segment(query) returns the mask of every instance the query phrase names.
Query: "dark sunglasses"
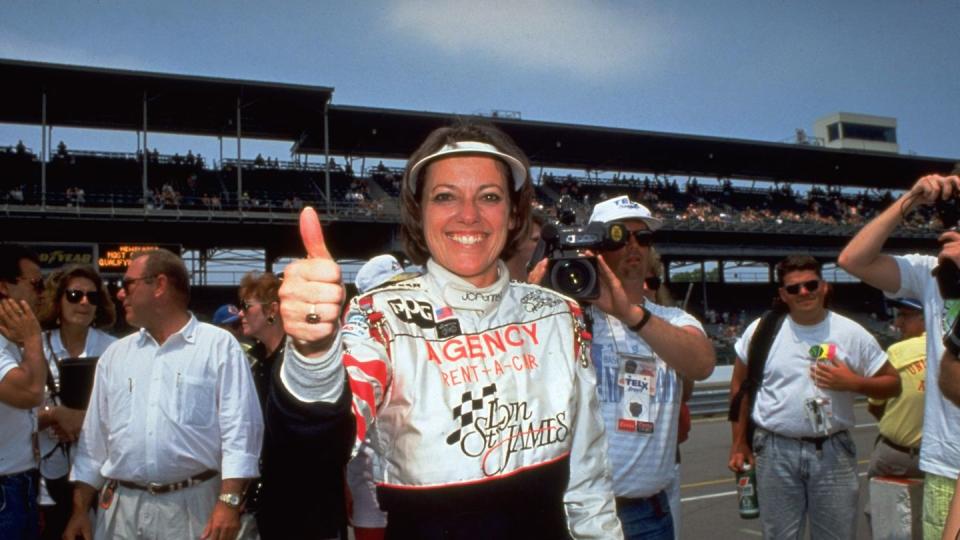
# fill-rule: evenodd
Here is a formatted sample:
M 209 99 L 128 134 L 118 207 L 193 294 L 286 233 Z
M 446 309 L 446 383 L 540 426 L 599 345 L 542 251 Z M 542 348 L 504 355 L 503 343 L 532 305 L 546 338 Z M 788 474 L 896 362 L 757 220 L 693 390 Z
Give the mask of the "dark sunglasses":
M 652 243 L 654 234 L 651 230 L 640 229 L 632 232 L 633 237 L 640 246 L 650 246 Z
M 259 305 L 265 305 L 268 303 L 262 302 L 250 302 L 243 300 L 240 304 L 240 309 L 245 312 L 249 311 L 252 306 Z
M 89 304 L 96 306 L 99 304 L 100 298 L 100 294 L 96 291 L 85 291 L 73 289 L 68 289 L 64 291 L 64 296 L 69 303 L 74 304 L 80 303 L 85 296 Z
M 653 276 L 655 277 L 647 277 L 644 281 L 645 285 L 648 290 L 655 291 L 659 289 L 662 283 L 659 277 Z
M 42 293 L 44 289 L 44 282 L 42 277 L 31 279 L 21 276 L 16 279 L 21 280 L 27 280 L 30 284 L 34 290 L 34 291 L 38 293 Z
M 806 291 L 811 292 L 811 293 L 817 291 L 820 285 L 820 280 L 810 280 L 808 281 L 794 284 L 782 287 L 788 294 L 795 295 L 799 294 L 802 286 Z
M 652 245 L 654 233 L 652 231 L 644 229 L 640 229 L 635 231 L 626 231 L 629 235 L 633 237 L 639 246 L 644 247 L 648 247 Z M 621 249 L 630 241 L 627 237 L 621 245 L 612 249 L 614 251 Z

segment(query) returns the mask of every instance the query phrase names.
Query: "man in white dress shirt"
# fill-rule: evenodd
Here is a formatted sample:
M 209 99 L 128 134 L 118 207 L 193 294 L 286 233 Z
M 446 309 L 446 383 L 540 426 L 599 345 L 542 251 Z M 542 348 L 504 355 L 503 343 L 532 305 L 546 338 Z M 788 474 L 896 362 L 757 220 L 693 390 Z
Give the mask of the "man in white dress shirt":
M 65 534 L 65 538 L 187 538 L 234 539 L 239 529 L 245 482 L 258 475 L 258 460 L 262 442 L 263 421 L 250 371 L 239 343 L 226 331 L 199 321 L 186 309 L 189 301 L 188 273 L 179 257 L 163 249 L 146 253 L 131 261 L 117 298 L 122 301 L 127 322 L 141 330 L 114 343 L 104 352 L 98 364 L 95 385 L 82 431 L 71 479 L 76 482 L 73 513 Z M 94 536 L 87 512 L 98 490 L 100 508 Z

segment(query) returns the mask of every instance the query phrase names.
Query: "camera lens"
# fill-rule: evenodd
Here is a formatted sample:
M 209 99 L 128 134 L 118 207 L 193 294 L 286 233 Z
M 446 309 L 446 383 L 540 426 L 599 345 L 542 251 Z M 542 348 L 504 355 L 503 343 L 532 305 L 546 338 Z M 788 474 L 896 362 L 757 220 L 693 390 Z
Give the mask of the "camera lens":
M 587 260 L 583 259 L 572 259 L 558 262 L 553 268 L 551 278 L 551 283 L 555 284 L 557 290 L 570 296 L 577 297 L 582 295 L 593 288 L 596 280 L 596 273 Z

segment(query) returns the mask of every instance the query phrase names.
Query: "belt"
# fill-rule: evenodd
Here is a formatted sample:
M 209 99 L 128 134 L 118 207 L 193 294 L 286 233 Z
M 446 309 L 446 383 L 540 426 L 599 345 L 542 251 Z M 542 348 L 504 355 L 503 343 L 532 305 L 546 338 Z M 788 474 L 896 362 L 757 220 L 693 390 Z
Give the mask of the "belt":
M 878 435 L 878 438 L 888 446 L 893 449 L 907 454 L 911 456 L 919 455 L 920 447 L 913 448 L 900 445 L 895 443 L 888 438 L 882 435 Z
M 823 444 L 830 439 L 835 436 L 841 433 L 846 433 L 846 430 L 841 430 L 826 436 L 808 437 L 798 437 L 797 439 L 804 442 L 814 444 L 817 451 L 822 451 Z
M 199 484 L 216 476 L 220 473 L 215 470 L 207 470 L 191 477 L 177 482 L 166 484 L 155 483 L 153 482 L 144 484 L 122 480 L 115 480 L 121 487 L 145 491 L 153 495 L 162 494 L 184 489 Z

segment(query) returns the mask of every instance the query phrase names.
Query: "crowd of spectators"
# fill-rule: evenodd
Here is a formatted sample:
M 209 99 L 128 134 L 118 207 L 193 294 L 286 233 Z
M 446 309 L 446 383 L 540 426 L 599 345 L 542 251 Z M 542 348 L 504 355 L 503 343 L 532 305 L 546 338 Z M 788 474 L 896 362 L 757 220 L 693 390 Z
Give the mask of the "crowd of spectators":
M 617 174 L 602 176 L 597 171 L 587 171 L 584 176 L 543 174 L 537 200 L 547 214 L 553 214 L 552 206 L 564 195 L 584 209 L 616 195 L 626 194 L 652 208 L 667 219 L 689 222 L 742 225 L 790 223 L 857 226 L 865 223 L 893 201 L 893 193 L 864 190 L 856 192 L 836 186 L 813 186 L 804 191 L 796 190 L 790 183 L 754 184 L 750 187 L 734 185 L 730 179 L 703 181 L 692 176 L 684 181 L 667 175 L 638 176 Z M 151 185 L 146 202 L 139 192 L 126 200 L 121 194 L 130 190 L 130 182 L 117 178 L 113 185 L 116 192 L 106 197 L 101 191 L 111 183 L 109 178 L 90 186 L 76 178 L 69 178 L 62 198 L 47 196 L 47 203 L 71 206 L 95 206 L 97 200 L 108 199 L 112 205 L 146 206 L 153 209 L 183 208 L 215 211 L 237 207 L 236 189 L 230 190 L 237 162 L 228 162 L 209 169 L 203 157 L 188 150 L 186 154 L 161 155 L 155 148 L 145 152 L 157 183 Z M 258 154 L 256 158 L 242 163 L 252 177 L 244 177 L 245 192 L 239 198 L 239 206 L 246 210 L 297 211 L 310 202 L 322 199 L 320 184 L 325 163 L 311 168 L 299 162 L 284 162 Z M 390 198 L 397 198 L 401 173 L 380 163 L 368 170 L 369 177 L 356 175 L 348 159 L 343 166 L 329 158 L 334 204 L 342 205 L 346 212 L 372 215 L 381 213 L 384 205 L 379 192 Z M 0 166 L 0 197 L 8 204 L 30 204 L 40 196 L 36 181 L 24 182 L 26 177 L 19 167 Z M 942 224 L 930 208 L 923 207 L 908 217 L 903 226 L 914 229 L 941 228 Z M 71 151 L 62 140 L 57 146 L 53 161 L 69 169 L 76 159 L 93 153 Z M 17 145 L 0 149 L 0 159 L 17 158 L 36 162 L 37 158 L 20 140 Z M 286 177 L 268 180 L 273 172 L 304 175 L 305 180 L 292 182 Z M 380 189 L 374 195 L 369 188 L 371 179 Z M 144 158 L 141 151 L 131 155 L 138 163 Z

